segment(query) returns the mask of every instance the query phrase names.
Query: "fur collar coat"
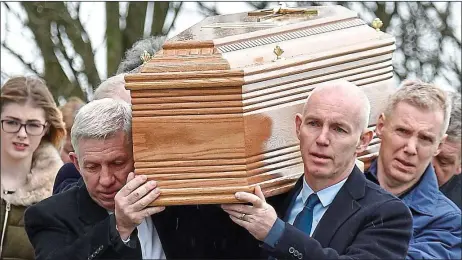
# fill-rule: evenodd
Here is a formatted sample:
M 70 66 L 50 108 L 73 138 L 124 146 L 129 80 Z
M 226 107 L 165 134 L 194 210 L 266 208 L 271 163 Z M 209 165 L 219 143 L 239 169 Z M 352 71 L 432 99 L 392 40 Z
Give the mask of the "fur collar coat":
M 26 184 L 17 190 L 12 194 L 4 194 L 2 188 L 1 193 L 1 199 L 14 205 L 29 206 L 38 202 L 52 195 L 52 190 L 55 178 L 58 171 L 63 164 L 58 151 L 51 143 L 43 142 L 34 153 L 32 161 L 32 166 L 31 171 L 28 175 Z

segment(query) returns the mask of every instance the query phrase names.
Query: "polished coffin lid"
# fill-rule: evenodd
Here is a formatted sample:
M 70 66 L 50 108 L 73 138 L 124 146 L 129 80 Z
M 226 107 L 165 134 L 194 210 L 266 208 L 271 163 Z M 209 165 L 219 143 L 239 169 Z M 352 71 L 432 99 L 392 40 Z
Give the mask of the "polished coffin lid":
M 161 50 L 142 66 L 137 73 L 125 75 L 126 87 L 131 91 L 133 115 L 132 131 L 136 174 L 144 174 L 157 181 L 162 195 L 151 205 L 169 205 L 235 203 L 234 193 L 238 191 L 252 192 L 256 184 L 260 185 L 267 197 L 288 191 L 303 173 L 303 165 L 299 149 L 299 142 L 295 133 L 295 114 L 302 111 L 303 105 L 310 92 L 319 84 L 338 79 L 346 79 L 364 89 L 372 104 L 370 127 L 373 128 L 384 102 L 393 90 L 392 54 L 395 48 L 394 37 L 373 28 L 357 17 L 356 13 L 340 6 L 307 7 L 307 10 L 317 10 L 317 15 L 297 14 L 269 15 L 254 13 L 242 13 L 209 17 L 166 42 Z M 379 141 L 375 136 L 365 153 L 360 154 L 359 158 L 367 168 L 378 151 Z

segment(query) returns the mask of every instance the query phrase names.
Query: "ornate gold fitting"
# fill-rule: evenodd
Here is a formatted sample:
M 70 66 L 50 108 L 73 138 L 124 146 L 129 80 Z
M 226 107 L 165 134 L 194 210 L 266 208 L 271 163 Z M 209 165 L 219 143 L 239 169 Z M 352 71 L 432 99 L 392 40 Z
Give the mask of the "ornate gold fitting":
M 375 30 L 376 28 L 376 31 L 380 31 L 380 29 L 383 25 L 383 23 L 379 18 L 375 18 L 372 22 L 372 26 Z
M 285 52 L 279 47 L 281 46 L 277 45 L 274 49 L 273 52 L 276 56 L 276 57 L 273 61 L 273 62 L 279 60 L 283 60 L 284 58 L 280 56 Z
M 143 64 L 147 62 L 153 58 L 145 49 L 142 55 L 140 55 L 140 57 L 143 62 Z

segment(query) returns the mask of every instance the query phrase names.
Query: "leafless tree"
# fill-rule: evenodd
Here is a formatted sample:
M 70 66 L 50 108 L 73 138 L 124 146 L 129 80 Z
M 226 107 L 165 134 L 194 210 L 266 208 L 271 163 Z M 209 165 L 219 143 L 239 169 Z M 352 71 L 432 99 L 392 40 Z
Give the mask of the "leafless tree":
M 32 33 L 32 40 L 40 51 L 39 59 L 43 60 L 43 69 L 39 70 L 35 61 L 26 60 L 20 51 L 15 50 L 6 40 L 1 40 L 2 51 L 8 52 L 20 61 L 28 71 L 44 78 L 56 100 L 64 97 L 75 96 L 86 99 L 88 94 L 102 81 L 101 77 L 96 67 L 95 56 L 96 51 L 104 46 L 95 46 L 84 26 L 85 20 L 81 14 L 81 2 L 50 2 L 21 2 L 18 8 L 13 8 L 10 2 L 1 2 L 2 8 L 9 14 L 14 15 L 24 28 Z M 123 7 L 121 2 L 105 2 L 106 26 L 104 44 L 107 49 L 107 75 L 111 76 L 115 73 L 124 53 L 128 49 L 138 40 L 148 35 L 166 35 L 175 23 L 178 14 L 183 2 L 125 2 Z M 10 76 L 2 70 L 2 81 Z M 8 19 L 7 21 L 5 34 L 8 34 Z M 169 14 L 173 17 L 167 20 Z M 20 17 L 23 12 L 25 17 Z

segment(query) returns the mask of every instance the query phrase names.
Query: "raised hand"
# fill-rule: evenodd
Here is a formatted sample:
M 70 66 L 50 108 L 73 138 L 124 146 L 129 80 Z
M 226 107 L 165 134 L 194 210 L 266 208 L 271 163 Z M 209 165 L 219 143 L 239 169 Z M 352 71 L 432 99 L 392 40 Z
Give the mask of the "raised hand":
M 155 181 L 147 181 L 147 177 L 145 175 L 135 176 L 132 171 L 127 178 L 127 182 L 123 188 L 115 195 L 115 214 L 117 229 L 122 239 L 126 240 L 137 226 L 143 221 L 143 219 L 157 213 L 163 211 L 166 207 L 146 207 L 160 195 L 160 191 L 156 188 L 157 184 Z
M 222 209 L 229 214 L 232 221 L 248 230 L 255 238 L 261 241 L 264 240 L 274 224 L 277 218 L 277 214 L 272 206 L 267 203 L 260 186 L 256 186 L 255 190 L 255 194 L 244 192 L 237 192 L 235 195 L 236 198 L 244 203 L 250 203 L 253 205 L 233 204 L 226 204 L 222 205 Z

